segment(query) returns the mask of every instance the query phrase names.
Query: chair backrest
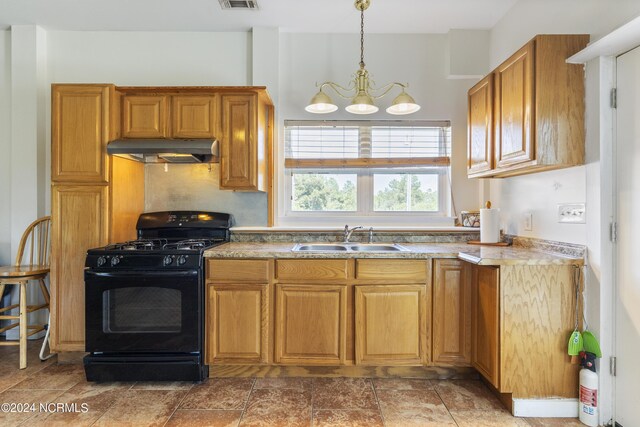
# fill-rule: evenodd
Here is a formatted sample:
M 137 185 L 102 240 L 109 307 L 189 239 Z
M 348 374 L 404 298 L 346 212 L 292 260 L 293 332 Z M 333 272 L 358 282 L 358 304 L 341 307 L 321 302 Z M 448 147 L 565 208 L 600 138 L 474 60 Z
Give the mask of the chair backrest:
M 49 215 L 36 220 L 27 227 L 21 239 L 16 257 L 16 261 L 15 265 L 40 265 L 49 266 L 50 244 L 50 236 L 51 232 L 50 228 L 51 218 Z

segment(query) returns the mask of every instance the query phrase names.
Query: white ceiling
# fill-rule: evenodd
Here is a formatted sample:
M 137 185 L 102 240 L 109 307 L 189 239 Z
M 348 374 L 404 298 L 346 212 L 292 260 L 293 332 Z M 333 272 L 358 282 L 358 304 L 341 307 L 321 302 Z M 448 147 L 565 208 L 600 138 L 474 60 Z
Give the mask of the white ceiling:
M 287 32 L 348 33 L 359 31 L 359 12 L 353 7 L 353 0 L 257 0 L 261 10 L 221 10 L 218 0 L 0 0 L 0 29 L 6 29 L 12 25 L 35 24 L 49 30 L 171 31 L 245 31 L 255 26 L 278 27 Z M 365 31 L 373 33 L 446 33 L 450 29 L 490 29 L 519 0 L 372 0 L 371 6 L 365 13 Z

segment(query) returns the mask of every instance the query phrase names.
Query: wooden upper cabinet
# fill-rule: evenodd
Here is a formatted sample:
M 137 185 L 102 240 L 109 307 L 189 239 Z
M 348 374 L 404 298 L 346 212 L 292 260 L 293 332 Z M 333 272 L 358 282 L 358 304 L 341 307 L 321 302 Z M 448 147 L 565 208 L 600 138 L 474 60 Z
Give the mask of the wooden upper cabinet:
M 492 74 L 487 76 L 469 90 L 468 97 L 468 163 L 467 167 L 469 176 L 479 173 L 489 171 L 493 168 L 493 98 L 494 76 Z
M 256 117 L 255 107 L 258 97 L 254 95 L 222 95 L 221 180 L 220 184 L 221 188 L 243 189 L 254 189 L 257 185 L 257 152 Z
M 433 363 L 464 365 L 471 365 L 471 290 L 469 276 L 470 272 L 467 268 L 467 263 L 453 259 L 435 259 L 434 263 L 433 302 Z
M 122 101 L 122 135 L 126 138 L 164 138 L 168 137 L 168 96 L 162 95 L 124 95 Z
M 265 87 L 119 87 L 118 92 L 122 97 L 120 110 L 122 137 L 133 139 L 156 138 L 195 138 L 217 139 L 220 144 L 220 189 L 243 191 L 267 191 L 271 181 L 268 170 L 273 140 L 273 106 Z
M 534 42 L 530 42 L 514 54 L 495 71 L 496 88 L 495 92 L 496 112 L 496 168 L 505 168 L 511 165 L 534 160 L 534 123 L 533 119 L 534 59 Z
M 566 64 L 566 59 L 587 46 L 589 35 L 538 35 L 515 53 L 469 91 L 468 134 L 468 177 L 504 177 L 584 164 L 585 131 L 584 126 L 584 70 L 582 65 Z
M 114 90 L 114 85 L 52 85 L 52 161 L 51 176 L 52 182 L 65 182 L 106 183 L 108 179 L 108 159 L 105 148 L 112 131 L 111 127 L 110 112 Z
M 182 95 L 171 97 L 172 138 L 216 138 L 219 131 L 216 129 L 217 115 L 217 97 L 214 95 Z
M 109 185 L 52 185 L 52 216 L 51 251 L 51 308 L 51 348 L 55 351 L 84 351 L 85 327 L 85 296 L 84 267 L 87 250 L 108 244 L 108 203 Z
M 260 94 L 221 94 L 221 135 L 219 139 L 221 143 L 220 160 L 220 188 L 244 191 L 267 191 L 267 163 L 269 136 L 272 127 L 270 123 L 270 101 L 266 101 L 266 93 Z
M 428 333 L 428 297 L 426 284 L 410 284 L 408 285 L 360 285 L 355 287 L 355 360 L 356 364 L 393 365 L 422 365 L 427 363 Z
M 499 389 L 499 346 L 500 340 L 499 317 L 500 312 L 499 301 L 499 267 L 473 266 L 472 293 L 473 291 L 473 341 L 472 364 L 493 386 Z

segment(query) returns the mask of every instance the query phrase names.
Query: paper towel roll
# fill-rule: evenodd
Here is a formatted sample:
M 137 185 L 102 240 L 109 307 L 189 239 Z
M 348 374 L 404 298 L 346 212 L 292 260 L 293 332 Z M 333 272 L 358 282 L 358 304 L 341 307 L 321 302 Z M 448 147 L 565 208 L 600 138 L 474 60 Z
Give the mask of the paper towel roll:
M 480 209 L 480 239 L 481 243 L 498 243 L 500 238 L 499 219 L 499 209 Z

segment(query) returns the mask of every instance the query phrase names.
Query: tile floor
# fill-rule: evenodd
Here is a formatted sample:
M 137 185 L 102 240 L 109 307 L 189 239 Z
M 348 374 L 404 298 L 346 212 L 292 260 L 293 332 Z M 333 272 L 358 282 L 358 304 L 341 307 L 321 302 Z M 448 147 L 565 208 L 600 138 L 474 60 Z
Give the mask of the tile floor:
M 334 378 L 213 378 L 201 384 L 181 383 L 86 383 L 81 365 L 58 364 L 54 359 L 44 362 L 37 361 L 38 342 L 30 343 L 28 369 L 21 371 L 17 369 L 17 347 L 0 347 L 0 402 L 3 409 L 0 413 L 0 426 L 196 426 L 364 426 L 368 427 L 385 426 L 479 426 L 582 426 L 576 419 L 521 419 L 512 417 L 480 381 L 458 380 Z M 53 404 L 67 404 L 66 411 L 56 409 Z M 23 408 L 23 412 L 6 412 L 7 403 L 12 410 Z M 40 403 L 49 404 L 42 409 Z

